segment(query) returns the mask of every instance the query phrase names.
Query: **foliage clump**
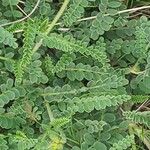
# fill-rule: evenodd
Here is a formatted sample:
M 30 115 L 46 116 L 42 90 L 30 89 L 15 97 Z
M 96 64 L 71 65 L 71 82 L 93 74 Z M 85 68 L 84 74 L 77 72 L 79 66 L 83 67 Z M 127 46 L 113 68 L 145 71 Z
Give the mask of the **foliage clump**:
M 150 20 L 145 13 L 150 7 L 146 1 L 118 0 L 48 0 L 29 0 L 25 1 L 13 0 L 0 0 L 0 15 L 1 19 L 0 24 L 0 150 L 104 150 L 143 150 L 150 149 L 150 105 L 149 101 L 150 95 Z

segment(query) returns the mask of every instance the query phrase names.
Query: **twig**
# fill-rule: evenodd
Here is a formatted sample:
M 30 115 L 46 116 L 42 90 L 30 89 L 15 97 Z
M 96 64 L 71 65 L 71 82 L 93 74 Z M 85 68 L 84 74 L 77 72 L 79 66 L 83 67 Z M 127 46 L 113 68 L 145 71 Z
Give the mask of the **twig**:
M 16 5 L 19 10 L 26 16 L 29 15 L 18 5 Z M 32 20 L 31 17 L 30 19 Z
M 115 14 L 114 15 L 125 13 L 130 12 L 135 12 L 141 10 L 150 8 L 150 6 L 144 6 L 140 7 L 129 9 L 124 10 L 120 11 L 119 11 Z M 77 20 L 79 22 L 89 20 L 95 19 L 97 16 L 94 16 L 90 17 L 84 18 Z M 111 14 L 105 14 L 105 16 L 109 16 Z
M 124 113 L 124 110 L 120 107 L 121 112 Z
M 0 26 L 1 27 L 7 26 L 13 24 L 21 22 L 28 18 L 34 13 L 38 6 L 40 2 L 40 0 L 38 0 L 35 6 L 31 12 L 26 16 L 25 17 L 15 21 L 6 23 L 1 25 Z
M 142 106 L 141 104 L 137 109 L 136 112 L 140 110 L 147 102 L 147 100 L 143 103 L 142 102 Z
M 143 108 L 148 109 L 146 110 L 150 111 L 150 108 L 146 106 L 143 106 Z
M 22 29 L 18 30 L 17 30 L 12 33 L 19 33 L 25 31 Z
M 130 20 L 130 18 L 134 18 L 139 16 L 143 14 L 141 13 L 141 12 L 128 17 Z
M 23 4 L 24 4 L 26 3 L 20 0 L 19 2 Z
M 145 6 L 133 8 L 125 10 L 119 11 L 118 14 L 120 14 L 128 12 L 132 12 L 132 13 L 137 11 L 145 9 L 149 9 L 150 7 L 150 5 L 146 6 Z

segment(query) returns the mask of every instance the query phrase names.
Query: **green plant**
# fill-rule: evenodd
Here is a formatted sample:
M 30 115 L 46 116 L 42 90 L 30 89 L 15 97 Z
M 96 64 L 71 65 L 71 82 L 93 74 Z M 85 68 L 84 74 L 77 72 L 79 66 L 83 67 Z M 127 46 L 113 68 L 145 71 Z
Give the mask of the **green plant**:
M 150 149 L 150 102 L 149 104 L 150 93 L 150 21 L 146 15 L 139 16 L 131 14 L 150 8 L 150 6 L 139 6 L 141 3 L 125 0 L 36 0 L 29 0 L 25 1 L 17 0 L 0 0 L 0 15 L 1 19 L 0 24 L 0 150 L 101 150 L 145 150 Z M 138 6 L 132 9 L 133 5 Z

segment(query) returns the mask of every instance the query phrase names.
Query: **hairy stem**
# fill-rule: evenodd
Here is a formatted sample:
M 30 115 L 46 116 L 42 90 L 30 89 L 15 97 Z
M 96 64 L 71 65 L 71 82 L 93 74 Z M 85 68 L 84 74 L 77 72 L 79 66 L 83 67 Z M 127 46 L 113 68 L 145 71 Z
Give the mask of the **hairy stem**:
M 46 32 L 46 35 L 49 34 L 49 33 L 55 25 L 59 19 L 62 15 L 68 4 L 70 0 L 65 0 L 62 6 L 57 14 L 52 22 L 49 26 L 49 27 Z

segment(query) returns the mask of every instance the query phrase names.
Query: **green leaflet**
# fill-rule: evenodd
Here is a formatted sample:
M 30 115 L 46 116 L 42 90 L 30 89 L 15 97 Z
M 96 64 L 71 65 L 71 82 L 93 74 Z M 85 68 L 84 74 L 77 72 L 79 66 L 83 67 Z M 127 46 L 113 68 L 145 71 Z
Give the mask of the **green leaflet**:
M 72 2 L 66 12 L 63 17 L 63 22 L 66 26 L 70 26 L 77 21 L 77 19 L 81 18 L 81 16 L 82 16 L 84 12 L 84 8 L 88 6 L 88 1 L 86 0 L 72 0 Z
M 26 73 L 29 75 L 29 79 L 31 83 L 43 83 L 44 84 L 48 82 L 48 78 L 45 74 L 41 68 L 42 64 L 42 61 L 38 60 L 33 60 L 32 58 L 32 62 L 31 62 L 29 67 L 26 69 Z
M 17 100 L 16 102 L 14 102 L 12 106 L 9 108 L 8 112 L 11 113 L 12 113 L 19 116 L 19 115 L 23 115 L 25 113 L 24 106 L 26 105 L 22 104 L 18 104 Z
M 63 71 L 66 67 L 68 65 L 74 60 L 76 56 L 75 55 L 75 54 L 65 53 L 65 55 L 64 53 L 56 64 L 55 66 L 54 63 L 51 58 L 50 56 L 45 57 L 44 66 L 49 77 L 50 76 L 54 75 L 54 73 L 57 73 Z
M 38 141 L 37 139 L 29 138 L 22 132 L 21 131 L 17 131 L 15 135 L 10 135 L 9 138 L 11 140 L 11 144 L 16 146 L 14 147 L 19 150 L 21 149 L 22 150 L 30 149 L 34 147 Z
M 11 100 L 15 99 L 15 93 L 11 90 L 9 90 L 5 92 L 0 95 L 0 107 L 2 107 L 6 104 Z
M 56 74 L 60 77 L 63 77 L 68 76 L 66 77 L 72 81 L 77 80 L 82 81 L 84 79 L 90 80 L 95 79 L 95 80 L 98 79 L 96 80 L 100 79 L 100 77 L 104 72 L 105 74 L 105 70 L 102 68 L 97 67 L 99 66 L 95 66 L 91 67 L 90 65 L 85 65 L 81 63 L 80 63 L 76 65 L 73 63 L 71 63 L 64 68 L 62 68 L 63 71 L 61 73 L 61 70 Z
M 19 87 L 11 87 L 8 88 L 8 85 L 7 88 L 9 89 L 5 89 L 4 90 L 0 95 L 0 107 L 4 107 L 5 104 L 7 104 L 12 100 L 17 99 L 21 97 L 25 96 L 26 92 L 24 88 L 22 87 L 17 86 Z M 8 82 L 10 87 L 11 86 L 10 84 L 12 83 L 9 82 L 8 81 L 10 80 L 7 80 L 6 86 L 8 84 Z M 5 84 L 4 85 L 5 87 Z
M 25 29 L 25 23 L 23 22 L 21 23 L 14 24 L 8 27 L 7 30 L 10 32 L 17 32 L 21 31 Z
M 24 119 L 23 119 L 18 116 L 12 115 L 14 114 L 4 113 L 6 114 L 1 114 L 0 117 L 0 127 L 7 129 L 11 129 L 16 128 L 20 126 L 20 124 L 25 124 L 26 123 Z
M 115 21 L 114 17 L 111 17 L 117 14 L 117 9 L 122 5 L 121 2 L 117 1 L 113 0 L 115 1 L 110 1 L 106 0 L 106 1 L 101 0 L 99 5 L 99 10 L 101 11 L 97 13 L 96 17 L 97 18 L 92 21 L 92 26 L 91 24 L 90 31 L 91 35 L 90 35 L 93 40 L 97 40 L 99 36 L 104 34 L 106 32 L 110 30 L 113 25 L 113 24 Z
M 113 8 L 117 8 L 121 6 L 121 2 L 117 1 L 113 0 L 115 1 L 110 1 L 108 4 L 109 7 Z
M 34 42 L 36 34 L 36 30 L 34 22 L 30 21 L 32 22 L 28 21 L 26 25 L 26 28 L 24 34 L 24 42 L 23 40 L 24 44 L 22 50 L 23 50 L 23 54 L 22 58 L 20 62 L 20 64 L 22 67 L 26 67 L 28 63 L 29 64 L 30 63 L 32 55 L 32 49 L 34 45 Z
M 4 6 L 13 5 L 17 5 L 19 2 L 19 0 L 2 0 L 2 2 Z
M 143 0 L 63 0 L 1 0 L 0 5 L 0 92 L 0 150 L 104 150 L 123 150 L 150 149 L 150 114 L 149 110 L 150 78 L 150 22 L 147 16 L 150 2 Z
M 24 69 L 22 67 L 20 61 L 21 63 L 20 59 L 19 61 L 14 63 L 14 71 L 16 78 L 16 83 L 21 83 L 23 77 L 24 71 Z
M 24 41 L 23 39 L 24 44 L 22 48 L 22 52 L 23 54 L 21 59 L 17 62 L 16 63 L 14 66 L 15 74 L 16 78 L 16 82 L 21 83 L 25 69 L 26 69 L 27 65 L 29 65 L 31 61 L 32 57 L 33 53 L 32 55 L 32 50 L 34 45 L 34 41 L 36 36 L 37 30 L 36 32 L 37 28 L 36 29 L 35 25 L 33 21 L 29 21 L 25 24 L 24 35 Z
M 66 124 L 71 120 L 69 119 L 64 117 L 62 118 L 57 118 L 50 122 L 50 126 L 55 129 L 59 129 L 60 128 Z
M 107 16 L 103 14 L 100 12 L 99 14 L 98 12 L 96 19 L 92 22 L 92 26 L 90 28 L 91 34 L 91 38 L 95 40 L 97 40 L 100 34 L 101 35 L 102 35 L 106 32 L 104 31 L 109 31 L 112 26 L 112 25 L 114 21 L 114 20 L 111 16 Z
M 108 76 L 108 74 L 104 74 L 106 75 L 101 76 L 101 80 L 95 81 L 93 81 L 89 82 L 87 87 L 82 87 L 79 89 L 72 88 L 71 86 L 67 84 L 62 87 L 56 86 L 55 88 L 49 87 L 45 88 L 44 93 L 40 94 L 47 100 L 52 102 L 53 101 L 59 101 L 63 99 L 63 98 L 67 98 L 73 95 L 79 94 L 85 92 L 90 92 L 94 94 L 98 94 L 96 92 L 102 93 L 106 91 L 109 91 L 109 93 L 111 89 L 117 88 L 127 84 L 127 81 L 122 77 L 117 77 L 117 75 L 112 75 Z M 102 79 L 105 78 L 105 80 Z
M 8 150 L 7 141 L 3 138 L 6 138 L 2 135 L 0 135 L 0 149 L 4 150 Z
M 53 72 L 54 68 L 53 62 L 50 56 L 46 56 L 44 60 L 44 67 L 48 76 L 50 77 L 53 76 Z
M 149 111 L 141 112 L 131 111 L 133 112 L 129 111 L 128 112 L 124 112 L 124 114 L 125 118 L 132 121 L 136 123 L 143 124 L 150 128 L 150 120 L 149 117 L 150 119 L 149 115 L 150 117 L 150 112 Z
M 132 96 L 131 100 L 132 102 L 137 103 L 142 103 L 148 100 L 149 98 L 149 96 L 147 95 L 132 95 L 131 98 Z
M 52 71 L 54 73 L 60 72 L 65 69 L 65 67 L 71 63 L 75 58 L 76 57 L 75 54 L 71 53 L 73 54 L 70 54 L 66 53 L 68 54 L 63 54 L 60 59 L 55 66 Z
M 45 99 L 51 101 L 56 101 L 54 100 L 58 101 L 62 99 L 64 97 L 68 95 L 74 95 L 79 91 L 76 89 L 72 89 L 70 85 L 67 84 L 62 87 L 57 86 L 54 88 L 50 87 L 46 87 L 44 90 L 44 93 L 41 95 L 44 96 Z
M 104 51 L 102 50 L 101 52 L 101 49 L 95 48 L 93 46 L 87 47 L 83 45 L 82 44 L 80 41 L 76 41 L 73 37 L 67 36 L 63 37 L 62 35 L 54 34 L 50 34 L 50 36 L 45 36 L 43 37 L 44 41 L 44 45 L 46 45 L 50 48 L 55 48 L 59 50 L 63 50 L 61 51 L 70 53 L 77 52 L 78 52 L 82 54 L 84 54 L 88 56 L 90 56 L 97 60 L 103 64 L 104 64 L 108 61 L 107 58 L 107 57 Z
M 68 109 L 73 112 L 81 112 L 79 113 L 87 112 L 89 113 L 95 109 L 98 110 L 102 110 L 107 108 L 105 107 L 117 106 L 123 104 L 123 102 L 126 102 L 131 99 L 131 97 L 127 95 L 120 95 L 116 96 L 104 95 L 105 96 L 101 96 L 97 97 L 98 96 L 92 97 L 81 98 L 76 97 L 71 100 L 68 105 Z
M 105 68 L 100 68 L 97 66 L 93 66 L 93 67 L 89 65 L 85 65 L 81 63 L 77 64 L 77 65 L 74 63 L 70 63 L 67 65 L 66 63 L 66 66 L 61 68 L 61 69 L 58 70 L 57 74 L 60 78 L 64 78 L 66 75 L 68 79 L 72 81 L 78 80 L 79 81 L 83 81 L 81 80 L 85 79 L 89 81 L 92 80 L 100 80 L 102 76 L 102 75 L 107 74 L 109 70 L 108 70 L 104 67 Z
M 87 119 L 89 120 L 85 120 L 85 124 L 88 128 L 88 132 L 91 133 L 96 133 L 100 131 L 103 131 L 104 127 L 107 123 L 105 121 L 101 121 L 93 120 Z
M 133 52 L 133 56 L 134 55 L 137 57 L 145 58 L 147 55 L 148 50 L 150 46 L 149 39 L 149 35 L 150 31 L 149 26 L 150 26 L 146 17 L 141 17 L 139 23 L 140 24 L 136 27 L 135 36 L 136 40 L 135 38 L 135 48 Z
M 2 44 L 7 45 L 14 48 L 15 50 L 18 46 L 18 43 L 17 45 L 16 40 L 18 39 L 14 38 L 13 34 L 9 32 L 5 29 L 2 27 L 0 27 L 0 43 L 4 43 Z
M 134 135 L 127 135 L 126 137 L 119 141 L 117 142 L 119 143 L 114 143 L 113 146 L 108 150 L 125 150 L 131 146 L 134 142 Z

